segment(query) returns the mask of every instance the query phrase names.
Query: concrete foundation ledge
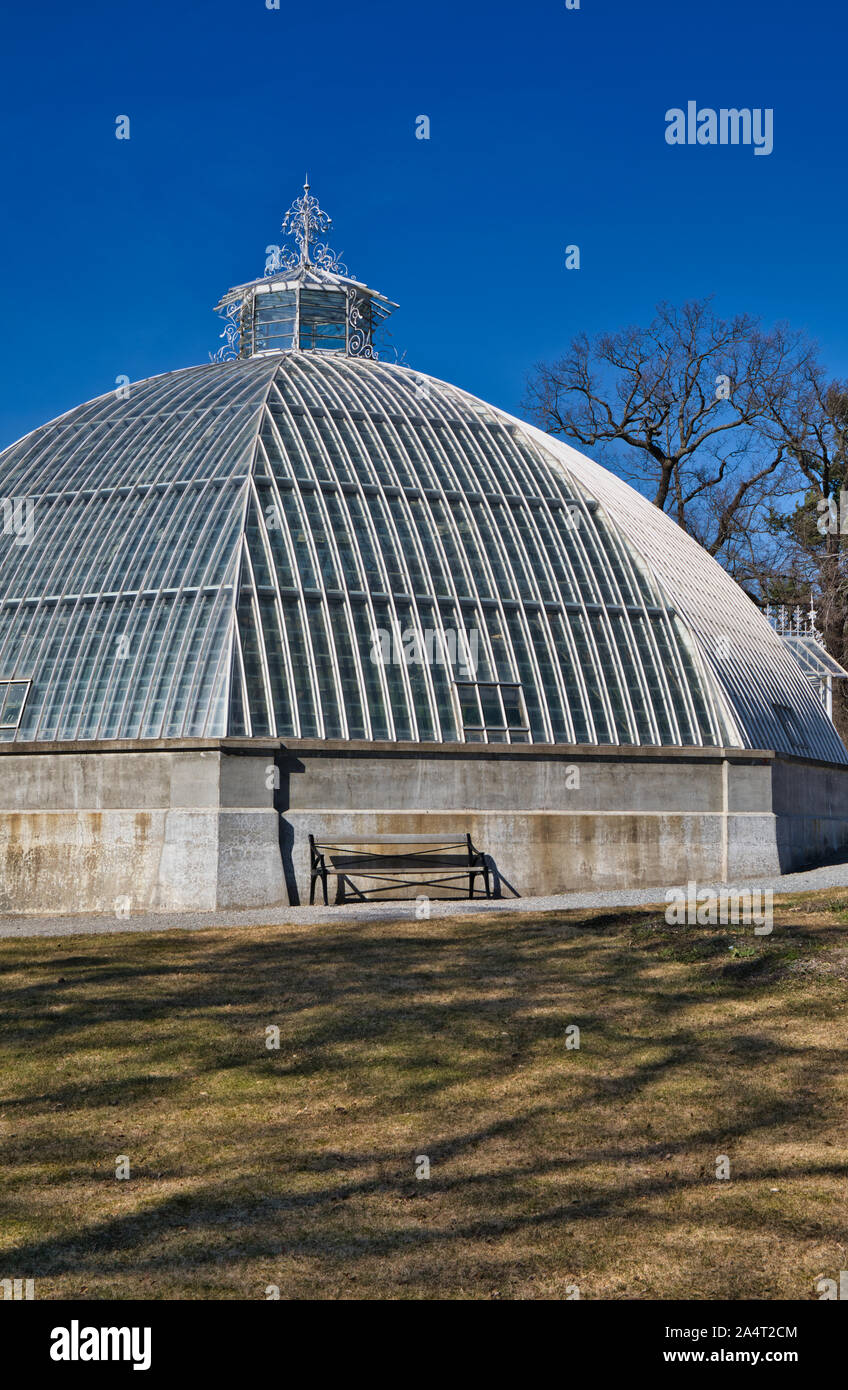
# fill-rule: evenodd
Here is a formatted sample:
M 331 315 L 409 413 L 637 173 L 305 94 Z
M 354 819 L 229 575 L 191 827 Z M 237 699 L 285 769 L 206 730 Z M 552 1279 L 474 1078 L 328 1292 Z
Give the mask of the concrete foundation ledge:
M 559 746 L 340 744 L 309 740 L 285 744 L 264 740 L 172 741 L 163 744 L 10 746 L 0 749 L 0 914 L 127 914 L 275 908 L 309 901 L 308 836 L 468 832 L 489 857 L 498 890 L 506 897 L 648 888 L 655 884 L 763 877 L 803 869 L 848 847 L 848 769 L 758 750 L 603 748 Z

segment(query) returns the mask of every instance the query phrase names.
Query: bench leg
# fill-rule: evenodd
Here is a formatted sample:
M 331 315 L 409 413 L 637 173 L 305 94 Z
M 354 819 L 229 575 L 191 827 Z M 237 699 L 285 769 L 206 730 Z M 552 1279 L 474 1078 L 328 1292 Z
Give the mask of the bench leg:
M 322 876 L 323 898 L 323 902 L 326 907 L 328 904 L 328 885 L 326 871 Z
M 310 877 L 310 887 L 309 904 L 314 906 L 315 887 L 317 874 L 313 872 Z

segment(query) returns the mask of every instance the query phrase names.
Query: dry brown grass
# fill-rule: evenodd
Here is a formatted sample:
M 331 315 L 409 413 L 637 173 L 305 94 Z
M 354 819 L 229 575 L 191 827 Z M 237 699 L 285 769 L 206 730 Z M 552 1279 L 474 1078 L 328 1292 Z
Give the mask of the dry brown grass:
M 38 1298 L 263 1298 L 270 1283 L 286 1298 L 562 1298 L 576 1284 L 583 1298 L 816 1298 L 815 1279 L 848 1267 L 846 1192 L 848 894 L 833 890 L 780 903 L 772 938 L 755 938 L 745 928 L 668 928 L 659 910 L 531 915 L 496 914 L 366 925 L 14 940 L 0 942 L 0 1173 L 0 1276 L 35 1277 Z M 115 1161 L 123 1153 L 131 1159 L 131 1180 L 115 1180 Z M 416 1155 L 430 1157 L 430 1181 L 414 1177 Z M 720 1154 L 731 1157 L 731 1181 L 714 1177 Z M 265 1028 L 280 1026 L 280 1051 L 265 1048 Z M 580 1050 L 565 1048 L 569 1023 L 582 1029 Z

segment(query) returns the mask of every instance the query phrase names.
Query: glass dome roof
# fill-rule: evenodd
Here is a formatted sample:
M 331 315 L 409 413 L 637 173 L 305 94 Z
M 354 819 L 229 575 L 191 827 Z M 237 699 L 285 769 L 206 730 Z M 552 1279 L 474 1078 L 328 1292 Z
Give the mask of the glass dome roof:
M 803 675 L 757 610 L 712 558 L 634 491 L 571 449 L 453 387 L 398 366 L 332 352 L 293 351 L 185 369 L 131 386 L 128 399 L 104 396 L 33 432 L 0 455 L 0 494 L 33 501 L 35 523 L 29 545 L 7 540 L 0 553 L 0 739 L 23 741 L 247 736 L 282 739 L 769 747 L 844 762 L 847 753 Z M 715 650 L 718 636 L 731 632 L 730 659 Z

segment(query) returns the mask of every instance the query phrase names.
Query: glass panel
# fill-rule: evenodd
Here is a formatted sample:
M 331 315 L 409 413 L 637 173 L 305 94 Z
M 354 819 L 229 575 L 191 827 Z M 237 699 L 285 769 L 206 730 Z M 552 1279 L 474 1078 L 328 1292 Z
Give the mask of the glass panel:
M 538 693 L 535 674 L 524 633 L 518 613 L 510 611 L 507 616 L 508 625 L 518 669 L 518 674 L 524 694 L 533 741 L 546 742 L 548 737 Z
M 551 515 L 541 508 L 533 510 L 533 516 L 540 534 L 545 553 L 559 587 L 561 599 L 565 602 L 572 602 L 577 600 L 577 589 L 566 558 L 567 552 L 560 539 L 556 536 Z
M 365 739 L 367 735 L 359 680 L 345 607 L 343 601 L 332 599 L 328 602 L 334 646 L 340 674 L 342 703 L 348 727 L 348 737 L 356 739 Z
M 320 437 L 325 451 L 329 455 L 332 471 L 340 482 L 354 481 L 354 476 L 333 420 L 325 416 L 315 416 L 312 422 Z
M 477 539 L 476 531 L 472 526 L 464 502 L 451 500 L 450 508 L 456 529 L 457 537 L 466 557 L 477 592 L 483 597 L 493 597 L 492 588 Z M 479 525 L 482 508 L 477 504 L 472 510 Z
M 289 654 L 293 672 L 295 705 L 299 716 L 301 737 L 316 737 L 319 731 L 311 671 L 300 606 L 296 600 L 284 600 L 283 609 Z
M 631 727 L 626 705 L 613 655 L 610 639 L 601 614 L 594 613 L 589 616 L 600 661 L 602 675 L 607 695 L 613 710 L 617 726 L 617 742 L 624 744 L 636 743 L 638 739 Z
M 673 744 L 675 740 L 667 707 L 667 699 L 644 618 L 640 613 L 630 617 L 630 626 L 635 638 L 654 716 L 659 730 L 661 743 L 666 744 Z
M 281 481 L 291 474 L 298 480 L 314 480 L 315 474 L 309 464 L 303 444 L 300 437 L 283 406 L 272 399 L 268 407 L 268 413 L 273 424 L 263 430 L 262 439 L 265 445 L 276 477 Z
M 162 723 L 167 706 L 172 694 L 172 688 L 186 630 L 192 615 L 193 602 L 185 596 L 180 596 L 174 605 L 154 670 L 151 677 L 152 698 L 149 702 L 144 721 L 144 737 L 158 738 L 162 736 Z
M 164 725 L 164 737 L 177 737 L 182 734 L 186 707 L 193 685 L 197 663 L 202 650 L 214 599 L 211 593 L 199 597 L 195 604 L 187 635 L 174 675 L 174 688 L 169 709 Z
M 694 726 L 684 683 L 681 676 L 681 660 L 666 627 L 665 615 L 652 618 L 652 626 L 659 649 L 665 677 L 670 687 L 674 710 L 683 744 L 699 744 L 700 737 Z
M 4 726 L 15 727 L 19 721 L 28 689 L 27 684 L 23 682 L 13 682 L 0 687 L 0 691 L 4 691 L 4 696 L 0 713 L 0 723 Z
M 296 292 L 292 290 L 256 293 L 254 301 L 253 326 L 254 336 L 252 351 L 285 350 L 293 348 L 296 318 Z
M 472 593 L 455 535 L 453 523 L 449 518 L 443 503 L 434 500 L 431 504 L 432 513 L 438 535 L 446 557 L 450 574 L 457 592 L 462 597 L 470 597 Z
M 365 600 L 351 600 L 351 612 L 364 682 L 373 740 L 385 740 L 389 738 L 389 727 L 380 675 L 379 655 L 370 613 Z
M 550 645 L 542 615 L 538 612 L 528 611 L 527 619 L 541 676 L 551 723 L 554 742 L 567 742 L 571 740 L 571 734 L 563 710 L 555 673 Z
M 281 494 L 282 503 L 297 566 L 303 586 L 307 588 L 317 588 L 318 584 L 309 544 L 304 520 L 297 494 L 287 488 Z
M 532 575 L 544 600 L 550 602 L 558 600 L 560 595 L 554 592 L 543 557 L 543 548 L 533 524 L 536 513 L 522 508 L 510 507 L 508 510 L 517 526 L 529 563 Z
M 398 601 L 396 606 L 401 629 L 401 638 L 405 645 L 405 651 L 416 659 L 405 662 L 418 729 L 418 738 L 422 741 L 434 741 L 436 736 L 428 688 L 428 675 L 434 654 L 432 647 L 428 652 L 416 611 L 410 602 Z
M 123 706 L 130 685 L 135 683 L 135 678 L 140 646 L 146 624 L 153 606 L 153 599 L 149 597 L 136 600 L 131 610 L 123 609 L 123 632 L 114 636 L 117 648 L 116 672 L 103 707 L 99 737 L 108 738 L 117 736 Z
M 269 564 L 263 541 L 262 531 L 258 517 L 257 509 L 251 497 L 247 512 L 246 523 L 246 533 L 249 555 L 255 581 L 258 588 L 270 588 L 274 587 Z
M 295 728 L 278 610 L 275 600 L 269 595 L 260 595 L 258 601 L 263 641 L 273 702 L 277 737 L 294 736 Z
M 303 497 L 303 504 L 310 526 L 317 556 L 321 579 L 325 589 L 337 589 L 341 586 L 321 501 L 321 493 L 315 492 Z
M 399 644 L 399 636 L 397 618 L 385 600 L 374 600 L 374 610 L 378 628 L 391 636 L 391 659 L 383 665 L 395 728 L 395 738 L 399 740 L 413 740 L 414 734 L 407 697 L 403 679 L 401 662 L 395 658 Z
M 568 639 L 569 631 L 562 614 L 553 614 L 550 618 L 554 641 L 554 645 L 560 671 L 565 687 L 568 710 L 574 730 L 574 738 L 577 743 L 588 743 L 593 741 L 584 706 L 584 699 L 579 678 L 577 665 Z M 592 672 L 588 678 L 592 680 Z
M 709 746 L 716 744 L 716 737 L 706 700 L 702 682 L 690 636 L 676 615 L 673 619 L 673 628 L 678 640 L 678 648 L 690 695 L 694 706 L 703 744 Z
M 267 703 L 264 674 L 262 668 L 260 643 L 257 630 L 257 620 L 252 593 L 243 589 L 238 600 L 238 622 L 244 665 L 245 682 L 253 736 L 271 735 L 271 724 Z
M 319 697 L 324 724 L 324 738 L 342 738 L 343 732 L 335 674 L 333 667 L 330 645 L 328 639 L 323 605 L 320 600 L 308 599 L 307 604 L 307 619 L 317 673 Z
M 505 719 L 500 697 L 497 686 L 492 685 L 488 686 L 479 686 L 479 693 L 484 724 L 489 730 L 496 729 L 505 729 Z
M 115 673 L 116 662 L 126 660 L 118 654 L 124 649 L 120 641 L 123 633 L 128 604 L 123 605 L 119 608 L 114 599 L 105 599 L 99 608 L 95 621 L 95 644 L 91 653 L 91 676 L 84 698 L 79 738 L 97 738 L 101 712 L 109 683 Z
M 521 696 L 520 688 L 516 686 L 501 686 L 501 693 L 507 726 L 511 731 L 524 731 L 527 727 L 527 719 Z
M 394 496 L 389 499 L 389 507 L 412 584 L 413 594 L 426 596 L 429 592 L 429 582 L 425 575 L 419 556 L 417 547 L 407 515 L 405 504 L 401 498 Z
M 436 538 L 432 516 L 426 503 L 420 498 L 409 498 L 408 502 L 425 558 L 430 577 L 429 583 L 425 580 L 425 592 L 431 593 L 437 597 L 448 597 L 450 590 L 446 568 Z
M 473 515 L 480 532 L 487 558 L 492 568 L 499 597 L 504 600 L 515 596 L 515 586 L 504 560 L 500 537 L 504 526 L 511 524 L 506 517 L 507 508 L 498 506 L 494 510 L 494 522 L 487 508 L 476 502 L 472 504 Z
M 464 730 L 483 728 L 483 720 L 478 691 L 476 685 L 456 684 Z
M 217 611 L 214 621 L 209 627 L 204 651 L 194 675 L 190 702 L 187 708 L 183 732 L 186 737 L 199 736 L 225 736 L 228 731 L 225 723 L 224 696 L 224 669 L 222 660 L 230 618 L 230 605 L 226 594 L 223 590 L 220 595 L 216 595 Z
M 228 719 L 228 733 L 232 736 L 248 736 L 248 730 L 244 706 L 242 690 L 242 665 L 237 634 L 233 660 L 229 714 Z
M 646 696 L 643 688 L 641 664 L 635 654 L 628 639 L 630 631 L 622 614 L 611 614 L 611 624 L 624 676 L 625 687 L 629 695 L 636 721 L 637 735 L 641 744 L 650 745 L 655 743 L 655 736 L 652 729 Z
M 347 503 L 352 520 L 354 533 L 360 552 L 365 571 L 366 586 L 370 592 L 385 592 L 385 585 L 376 552 L 372 543 L 370 530 L 362 500 L 359 494 L 347 496 Z
M 368 495 L 367 502 L 388 577 L 391 592 L 395 594 L 406 594 L 409 590 L 409 584 L 404 573 L 401 559 L 391 529 L 383 501 L 378 495 Z
M 508 643 L 505 618 L 497 609 L 484 606 L 482 611 L 495 664 L 495 675 L 499 681 L 514 681 L 516 673 Z
M 138 736 L 138 730 L 147 726 L 142 724 L 145 702 L 154 682 L 154 673 L 158 665 L 161 651 L 167 635 L 175 600 L 173 595 L 162 595 L 157 601 L 154 620 L 142 642 L 142 663 L 133 684 L 128 705 L 124 712 L 122 724 L 118 732 L 125 737 Z M 83 706 L 85 688 L 80 677 L 74 699 L 74 705 Z M 90 669 L 96 656 L 96 648 L 92 645 L 86 657 L 86 667 Z M 73 728 L 73 719 L 68 716 L 68 729 Z
M 590 710 L 595 729 L 595 738 L 599 744 L 614 744 L 617 740 L 609 719 L 602 692 L 603 686 L 595 644 L 583 614 L 569 614 L 566 620 L 569 626 L 576 650 L 578 667 L 587 688 Z
M 278 584 L 283 588 L 294 587 L 296 582 L 286 541 L 285 528 L 282 505 L 277 499 L 271 486 L 258 480 L 257 489 Z
M 432 639 L 432 659 L 430 667 L 430 674 L 434 690 L 442 741 L 456 741 L 458 737 L 455 711 L 451 693 L 451 670 L 447 647 L 433 602 L 419 599 L 417 603 L 420 624 L 427 643 Z
M 346 340 L 347 299 L 344 292 L 301 289 L 300 294 L 300 316 L 301 332 L 300 341 L 302 349 L 325 344 L 332 340 L 337 347 L 344 351 Z
M 329 523 L 339 555 L 343 573 L 343 581 L 348 590 L 361 590 L 364 586 L 347 512 L 338 493 L 330 493 L 323 497 L 329 518 Z

